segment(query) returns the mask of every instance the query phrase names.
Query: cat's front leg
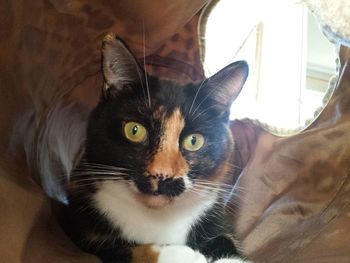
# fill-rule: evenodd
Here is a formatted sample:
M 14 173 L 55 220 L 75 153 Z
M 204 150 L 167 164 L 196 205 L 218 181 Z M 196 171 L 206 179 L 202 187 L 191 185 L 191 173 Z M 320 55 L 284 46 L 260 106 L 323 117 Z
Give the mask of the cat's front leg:
M 205 257 L 200 252 L 196 251 L 191 248 L 187 246 L 179 245 L 166 245 L 162 246 L 156 245 L 145 245 L 143 246 L 139 246 L 134 248 L 133 252 L 132 263 L 208 263 Z
M 239 258 L 222 258 L 224 259 L 220 259 L 213 262 L 214 263 L 250 263 L 250 261 L 247 261 L 243 259 Z
M 196 238 L 195 235 L 192 235 L 193 240 L 190 240 L 189 245 L 195 250 L 199 251 L 206 256 L 208 263 L 248 263 L 250 262 L 240 257 L 237 252 L 234 244 L 232 238 L 228 235 L 222 235 L 208 240 L 206 239 L 201 239 L 200 236 Z

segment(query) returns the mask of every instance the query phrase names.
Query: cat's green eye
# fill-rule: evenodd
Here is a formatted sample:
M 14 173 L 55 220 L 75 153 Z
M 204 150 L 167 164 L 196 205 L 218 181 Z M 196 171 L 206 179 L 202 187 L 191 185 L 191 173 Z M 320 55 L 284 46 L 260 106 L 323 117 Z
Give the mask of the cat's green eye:
M 195 134 L 191 134 L 186 137 L 183 141 L 183 145 L 184 149 L 188 150 L 189 151 L 197 151 L 203 147 L 205 141 L 203 135 L 196 133 Z
M 139 123 L 131 121 L 132 122 L 129 122 L 125 123 L 124 127 L 124 131 L 125 137 L 129 140 L 133 142 L 138 143 L 145 141 L 145 140 L 147 136 L 147 131 L 145 127 Z

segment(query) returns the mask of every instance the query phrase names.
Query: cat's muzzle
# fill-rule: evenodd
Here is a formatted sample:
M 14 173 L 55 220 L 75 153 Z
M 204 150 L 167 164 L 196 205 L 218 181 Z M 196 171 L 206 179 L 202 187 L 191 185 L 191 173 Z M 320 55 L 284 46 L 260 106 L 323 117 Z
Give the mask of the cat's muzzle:
M 135 184 L 139 192 L 138 194 L 138 198 L 142 203 L 146 203 L 146 205 L 151 207 L 155 206 L 156 207 L 165 205 L 170 202 L 176 197 L 182 194 L 185 190 L 185 184 L 183 178 L 166 178 L 160 175 L 159 176 L 155 175 L 151 175 L 147 176 L 143 176 L 135 180 Z

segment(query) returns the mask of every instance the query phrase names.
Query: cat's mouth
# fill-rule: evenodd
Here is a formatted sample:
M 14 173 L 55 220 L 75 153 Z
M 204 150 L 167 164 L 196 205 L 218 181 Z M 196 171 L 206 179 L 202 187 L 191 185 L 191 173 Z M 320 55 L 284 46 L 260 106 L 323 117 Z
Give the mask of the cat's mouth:
M 161 179 L 153 177 L 144 177 L 137 180 L 135 180 L 134 183 L 136 187 L 136 191 L 135 195 L 137 200 L 138 201 L 147 207 L 157 209 L 163 208 L 173 202 L 175 198 L 183 193 L 186 187 L 183 178 L 173 178 Z
M 146 194 L 139 192 L 138 191 L 135 195 L 136 200 L 143 204 L 144 205 L 149 208 L 156 209 L 160 209 L 168 205 L 173 202 L 174 198 L 164 195 L 156 195 L 158 196 Z

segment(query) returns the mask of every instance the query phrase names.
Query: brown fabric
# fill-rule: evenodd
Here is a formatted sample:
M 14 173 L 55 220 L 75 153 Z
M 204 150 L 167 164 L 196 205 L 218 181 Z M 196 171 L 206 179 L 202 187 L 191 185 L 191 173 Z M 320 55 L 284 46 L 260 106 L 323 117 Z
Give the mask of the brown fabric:
M 197 33 L 199 21 L 201 16 L 199 11 L 183 28 L 176 33 L 159 48 L 153 53 L 145 58 L 146 65 L 151 67 L 147 67 L 147 71 L 151 74 L 168 78 L 175 79 L 183 83 L 194 82 L 201 82 L 204 78 L 204 73 L 201 61 L 200 55 L 198 34 Z
M 333 97 L 323 112 L 311 127 L 297 135 L 287 138 L 280 138 L 269 134 L 248 121 L 232 123 L 232 130 L 237 142 L 237 147 L 241 155 L 241 163 L 238 165 L 244 168 L 236 186 L 236 191 L 241 203 L 237 213 L 236 226 L 238 237 L 241 241 L 241 250 L 255 262 L 350 262 L 350 244 L 349 240 L 350 226 L 350 182 L 349 178 L 350 166 L 350 72 L 350 50 L 343 47 L 341 50 L 342 74 Z
M 87 262 L 100 262 L 97 258 L 91 255 L 87 255 L 76 249 L 59 227 L 53 211 L 53 205 L 32 178 L 38 178 L 37 174 L 31 174 L 26 164 L 26 159 L 21 148 L 22 138 L 14 133 L 13 127 L 27 111 L 35 111 L 33 122 L 39 131 L 49 111 L 63 95 L 65 103 L 76 101 L 81 105 L 82 110 L 88 111 L 97 103 L 102 85 L 102 79 L 100 69 L 100 49 L 103 37 L 111 30 L 123 38 L 141 61 L 144 55 L 155 54 L 160 57 L 169 55 L 172 49 L 181 49 L 182 41 L 190 38 L 185 28 L 195 29 L 197 18 L 191 22 L 192 17 L 204 6 L 206 0 L 177 0 L 152 1 L 134 0 L 130 1 L 84 0 L 71 1 L 61 0 L 39 0 L 35 1 L 13 0 L 0 0 L 0 185 L 0 261 L 8 263 L 17 262 Z M 192 31 L 194 44 L 185 51 L 191 56 L 178 59 L 178 65 L 192 65 L 193 73 L 180 75 L 179 80 L 185 82 L 201 78 L 202 70 L 200 62 L 195 55 L 198 49 L 196 31 Z M 182 40 L 172 47 L 164 48 L 169 53 L 158 52 L 176 32 Z M 181 71 L 181 67 L 175 65 L 172 70 Z M 12 145 L 18 147 L 13 151 Z

